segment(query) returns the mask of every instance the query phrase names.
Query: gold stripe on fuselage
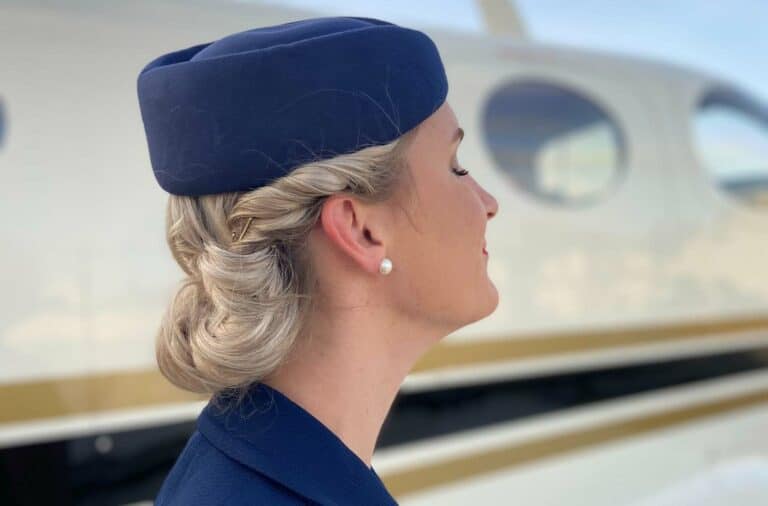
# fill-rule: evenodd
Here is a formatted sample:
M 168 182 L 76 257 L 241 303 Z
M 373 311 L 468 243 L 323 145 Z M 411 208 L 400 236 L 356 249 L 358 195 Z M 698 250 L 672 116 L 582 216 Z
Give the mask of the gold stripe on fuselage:
M 180 390 L 171 384 L 156 370 L 141 370 L 123 372 L 33 381 L 11 384 L 0 385 L 0 424 L 26 422 L 65 416 L 90 414 L 122 409 L 144 407 L 183 402 L 193 402 L 207 399 L 209 397 Z
M 649 326 L 645 325 L 618 329 L 548 333 L 539 333 L 527 335 L 517 334 L 509 338 L 458 343 L 442 343 L 425 354 L 412 370 L 411 373 L 448 369 L 456 367 L 545 357 L 563 354 L 601 351 L 610 349 L 691 340 L 722 334 L 762 330 L 768 335 L 768 317 L 752 317 L 727 320 L 701 321 Z

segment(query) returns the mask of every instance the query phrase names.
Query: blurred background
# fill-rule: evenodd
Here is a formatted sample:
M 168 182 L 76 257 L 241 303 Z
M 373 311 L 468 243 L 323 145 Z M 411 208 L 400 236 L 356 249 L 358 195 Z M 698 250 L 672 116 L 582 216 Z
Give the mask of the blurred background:
M 423 30 L 436 41 L 450 78 L 449 100 L 466 134 L 458 159 L 499 201 L 500 213 L 488 226 L 489 274 L 500 292 L 496 313 L 447 337 L 418 363 L 403 385 L 382 430 L 372 465 L 401 504 L 674 505 L 768 505 L 768 70 L 766 66 L 768 3 L 756 0 L 602 1 L 509 0 L 393 1 L 365 5 L 351 0 L 62 2 L 0 0 L 0 238 L 0 392 L 0 505 L 149 505 L 192 431 L 205 398 L 173 388 L 156 370 L 153 341 L 162 315 L 183 274 L 170 255 L 163 237 L 166 195 L 154 181 L 136 95 L 136 79 L 143 66 L 158 55 L 244 30 L 316 16 L 368 16 Z

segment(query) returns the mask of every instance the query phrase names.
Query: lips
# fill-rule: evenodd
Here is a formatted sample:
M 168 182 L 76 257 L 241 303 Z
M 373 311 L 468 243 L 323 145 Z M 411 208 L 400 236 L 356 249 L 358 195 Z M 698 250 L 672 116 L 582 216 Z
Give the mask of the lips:
M 487 255 L 488 253 L 486 248 L 486 244 L 484 241 L 483 249 L 483 253 Z

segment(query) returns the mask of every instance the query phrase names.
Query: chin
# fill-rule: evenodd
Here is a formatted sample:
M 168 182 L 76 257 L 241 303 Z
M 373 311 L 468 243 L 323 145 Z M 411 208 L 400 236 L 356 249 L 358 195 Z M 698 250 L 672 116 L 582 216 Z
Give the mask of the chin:
M 490 289 L 485 297 L 477 299 L 477 304 L 475 307 L 474 314 L 471 320 L 468 324 L 481 320 L 491 315 L 497 308 L 499 304 L 499 296 L 495 287 L 492 284 Z
M 499 295 L 498 291 L 493 282 L 489 282 L 490 286 L 489 305 L 488 310 L 485 316 L 488 316 L 494 312 L 497 308 L 499 304 Z

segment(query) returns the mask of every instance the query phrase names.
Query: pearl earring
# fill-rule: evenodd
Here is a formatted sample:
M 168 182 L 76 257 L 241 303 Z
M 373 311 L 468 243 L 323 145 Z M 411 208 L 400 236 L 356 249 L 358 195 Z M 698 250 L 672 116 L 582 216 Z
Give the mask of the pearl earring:
M 386 275 L 390 273 L 392 269 L 392 262 L 389 258 L 384 258 L 381 262 L 379 270 L 381 274 Z

